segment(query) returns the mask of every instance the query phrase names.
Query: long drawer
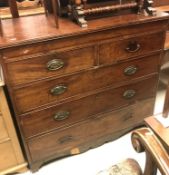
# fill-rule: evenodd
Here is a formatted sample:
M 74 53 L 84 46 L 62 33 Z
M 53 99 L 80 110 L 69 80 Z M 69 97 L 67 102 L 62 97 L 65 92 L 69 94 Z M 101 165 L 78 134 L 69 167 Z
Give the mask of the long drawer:
M 86 119 L 93 115 L 95 115 L 116 109 L 116 108 L 123 107 L 141 100 L 154 97 L 155 95 L 157 80 L 157 76 L 150 77 L 151 78 L 132 84 L 113 89 L 109 89 L 91 96 L 86 97 L 79 100 L 74 101 L 60 105 L 52 107 L 48 109 L 28 114 L 21 117 L 21 121 L 23 130 L 25 135 L 25 137 L 29 137 L 51 131 L 51 130 L 60 128 L 71 125 L 78 122 Z
M 43 136 L 34 138 L 28 141 L 28 144 L 31 155 L 32 160 L 35 161 L 42 160 L 51 156 L 55 157 L 55 158 L 71 154 L 72 150 L 77 149 L 83 150 L 87 144 L 89 149 L 95 143 L 97 146 L 99 138 L 101 140 L 100 144 L 102 144 L 106 141 L 108 141 L 104 139 L 110 134 L 112 138 L 114 133 L 120 131 L 126 128 L 135 127 L 133 126 L 142 122 L 143 118 L 147 116 L 152 115 L 153 112 L 154 98 L 151 99 L 147 99 L 142 101 L 137 101 L 136 104 L 129 106 L 118 111 L 114 111 L 114 112 L 103 115 L 96 118 L 91 118 L 74 126 L 66 128 L 58 132 L 59 131 L 52 132 Z
M 107 41 L 100 45 L 99 50 L 99 63 L 102 64 L 108 64 L 116 62 L 120 60 L 124 60 L 130 57 L 135 57 L 141 55 L 158 50 L 161 50 L 163 47 L 164 38 L 162 33 L 155 33 L 155 34 L 140 36 L 126 39 L 122 40 L 112 41 Z
M 8 63 L 7 66 L 8 73 L 7 74 L 8 77 L 11 85 L 16 85 L 20 84 L 29 83 L 36 80 L 43 79 L 49 77 L 55 76 L 59 76 L 71 73 L 90 68 L 90 67 L 94 66 L 95 58 L 95 48 L 96 47 L 92 46 L 85 47 L 72 50 L 62 51 L 57 51 L 49 52 L 48 54 L 44 54 L 21 60 L 19 59 L 16 61 Z
M 153 55 L 153 56 L 142 58 L 135 60 L 115 65 L 98 68 L 78 74 L 57 79 L 54 79 L 33 84 L 32 85 L 17 89 L 13 93 L 15 98 L 17 110 L 20 115 L 25 112 L 40 106 L 53 102 L 58 102 L 76 95 L 81 95 L 87 92 L 113 85 L 115 83 L 121 82 L 128 81 L 132 79 L 140 77 L 157 72 L 158 72 L 159 58 L 161 57 L 158 55 Z

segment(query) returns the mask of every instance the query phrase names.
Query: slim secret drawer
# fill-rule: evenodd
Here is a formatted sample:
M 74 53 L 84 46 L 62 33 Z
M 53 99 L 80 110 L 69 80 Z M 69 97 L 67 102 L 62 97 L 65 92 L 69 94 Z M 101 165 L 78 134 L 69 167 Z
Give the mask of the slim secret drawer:
M 130 130 L 141 125 L 144 118 L 153 114 L 156 92 L 158 84 L 159 73 L 168 20 L 168 14 L 158 14 L 155 16 L 148 16 L 132 14 L 123 19 L 122 17 L 112 17 L 94 20 L 89 21 L 89 26 L 83 29 L 73 23 L 66 20 L 60 21 L 63 29 L 56 29 L 51 27 L 43 16 L 28 17 L 27 19 L 31 24 L 36 25 L 33 21 L 37 18 L 45 23 L 43 29 L 38 26 L 31 28 L 31 36 L 26 34 L 29 30 L 27 25 L 23 28 L 23 23 L 22 19 L 18 19 L 18 24 L 22 29 L 21 31 L 22 35 L 13 32 L 15 27 L 10 28 L 11 34 L 6 34 L 0 49 L 0 57 L 4 73 L 10 100 L 14 111 L 14 115 L 24 147 L 29 165 L 32 171 L 35 171 L 45 163 L 57 158 L 79 153 L 88 150 L 89 148 L 98 146 L 121 136 Z M 3 21 L 3 25 L 7 28 L 12 25 L 10 20 Z

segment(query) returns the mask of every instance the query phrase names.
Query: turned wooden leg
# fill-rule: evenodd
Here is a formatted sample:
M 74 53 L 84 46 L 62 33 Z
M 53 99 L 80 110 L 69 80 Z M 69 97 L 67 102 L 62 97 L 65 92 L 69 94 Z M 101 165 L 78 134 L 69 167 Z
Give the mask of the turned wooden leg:
M 18 18 L 19 16 L 17 5 L 16 0 L 8 0 L 8 2 L 13 19 L 14 18 Z

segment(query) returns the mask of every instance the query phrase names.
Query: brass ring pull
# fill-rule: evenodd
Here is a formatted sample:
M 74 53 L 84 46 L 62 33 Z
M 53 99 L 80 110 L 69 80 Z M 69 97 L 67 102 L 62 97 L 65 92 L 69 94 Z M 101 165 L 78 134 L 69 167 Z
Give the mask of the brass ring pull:
M 68 118 L 70 114 L 70 112 L 66 111 L 60 111 L 56 113 L 55 114 L 53 118 L 55 119 L 53 120 L 60 121 L 64 120 Z
M 46 66 L 49 71 L 53 71 L 58 70 L 64 67 L 64 63 L 63 60 L 59 59 L 54 59 L 50 61 L 49 61 Z
M 131 43 L 130 41 L 126 49 L 125 50 L 130 53 L 134 53 L 139 51 L 141 49 L 141 45 L 135 41 L 131 41 Z
M 67 87 L 63 85 L 59 85 L 50 90 L 50 93 L 53 95 L 59 95 L 64 93 L 67 89 Z
M 136 95 L 136 91 L 132 89 L 128 90 L 127 90 L 123 93 L 123 97 L 126 99 L 130 99 L 132 98 Z
M 124 69 L 124 74 L 128 76 L 134 75 L 137 71 L 139 69 L 135 66 L 133 65 L 131 66 L 130 66 Z

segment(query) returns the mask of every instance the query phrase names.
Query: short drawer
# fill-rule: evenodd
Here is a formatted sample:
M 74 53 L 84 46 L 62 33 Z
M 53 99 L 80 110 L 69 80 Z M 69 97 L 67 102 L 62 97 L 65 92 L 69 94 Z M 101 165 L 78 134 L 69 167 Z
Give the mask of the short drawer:
M 3 140 L 8 138 L 9 137 L 7 132 L 7 128 L 6 127 L 3 119 L 1 115 L 0 116 L 0 142 L 3 141 Z
M 164 34 L 162 33 L 154 33 L 156 34 L 145 35 L 127 39 L 114 41 L 108 41 L 100 45 L 99 50 L 99 63 L 102 64 L 107 64 L 116 62 L 120 60 L 124 60 L 131 57 L 135 57 L 141 55 L 142 55 L 153 52 L 154 51 L 160 50 L 163 48 L 164 40 Z
M 22 88 L 16 89 L 14 92 L 16 103 L 17 110 L 20 114 L 51 102 L 59 102 L 63 100 L 77 95 L 81 95 L 91 91 L 109 86 L 111 86 L 115 83 L 127 81 L 133 79 L 157 72 L 158 72 L 159 55 L 155 55 L 150 57 L 145 58 L 141 58 L 133 61 L 123 63 L 116 65 L 108 66 L 101 68 L 94 69 L 78 74 L 57 79 L 53 79 L 48 81 L 44 81 L 33 85 Z
M 8 168 L 12 168 L 17 165 L 17 160 L 15 156 L 15 153 L 13 149 L 11 141 L 6 141 L 8 142 L 1 143 L 0 146 L 0 156 L 1 154 L 0 159 L 0 171 L 5 170 Z
M 87 47 L 73 50 L 60 52 L 58 51 L 50 53 L 51 54 L 43 55 L 27 59 L 20 60 L 13 62 L 7 64 L 7 68 L 8 70 L 7 72 L 10 83 L 10 84 L 15 85 L 27 83 L 37 80 L 47 78 L 45 77 L 60 76 L 86 69 L 91 67 L 94 66 L 95 56 L 95 50 L 94 46 L 89 46 L 91 47 Z
M 112 139 L 106 140 L 109 135 L 113 139 L 113 134 L 122 132 L 123 129 L 128 129 L 137 125 L 143 120 L 143 116 L 145 117 L 149 116 L 153 114 L 154 98 L 137 102 L 135 105 L 132 105 L 117 111 L 99 116 L 96 118 L 92 118 L 84 122 L 82 122 L 74 126 L 64 129 L 59 132 L 54 132 L 38 137 L 33 138 L 27 142 L 28 144 L 31 155 L 33 161 L 37 161 L 40 160 L 54 156 L 55 158 L 71 154 L 75 150 L 79 150 L 79 151 L 90 148 L 90 147 L 102 144 Z
M 74 101 L 60 105 L 55 106 L 48 109 L 32 113 L 21 117 L 21 121 L 23 130 L 26 137 L 30 137 L 39 134 L 50 131 L 54 129 L 58 129 L 78 122 L 86 119 L 93 115 L 95 115 L 116 109 L 116 108 L 123 107 L 141 100 L 155 96 L 156 92 L 157 77 L 153 75 L 153 77 L 136 83 L 121 87 L 113 89 L 109 89 L 105 91 Z

